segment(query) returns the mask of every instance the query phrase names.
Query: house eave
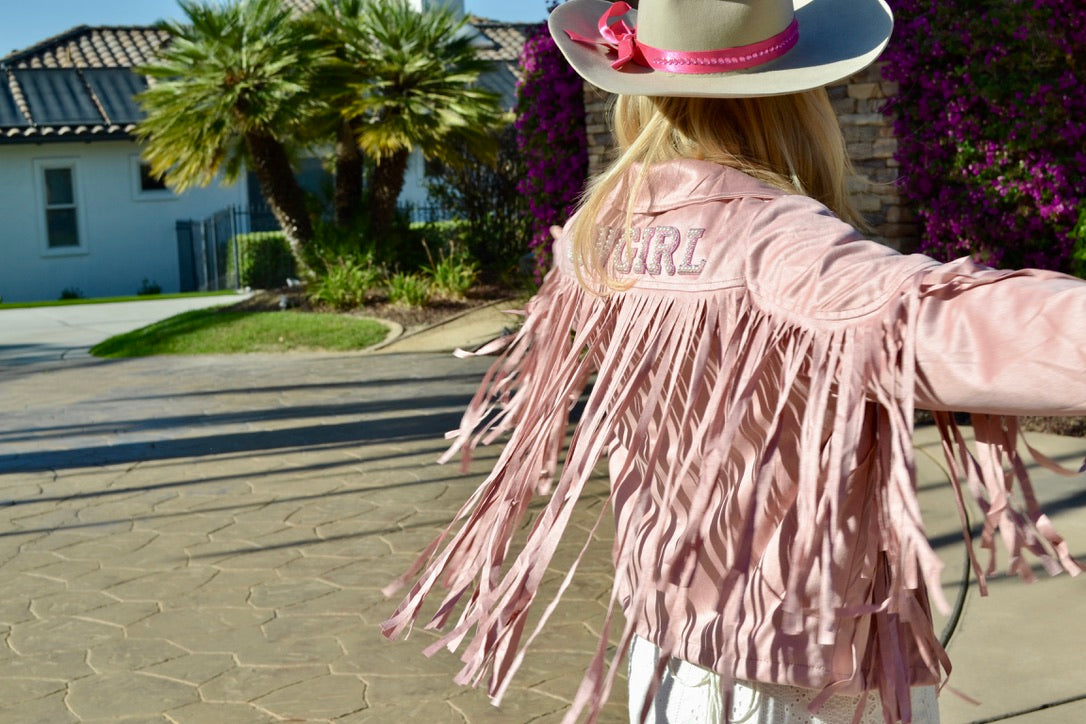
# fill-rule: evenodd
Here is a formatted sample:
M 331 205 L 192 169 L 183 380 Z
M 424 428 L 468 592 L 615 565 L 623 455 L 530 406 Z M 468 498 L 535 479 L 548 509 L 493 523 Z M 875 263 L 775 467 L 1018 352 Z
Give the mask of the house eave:
M 41 129 L 35 128 L 27 129 L 23 128 L 7 129 L 0 128 L 0 145 L 40 145 L 60 143 L 81 143 L 85 144 L 108 141 L 136 141 L 135 136 L 129 131 L 123 128 L 81 129 Z

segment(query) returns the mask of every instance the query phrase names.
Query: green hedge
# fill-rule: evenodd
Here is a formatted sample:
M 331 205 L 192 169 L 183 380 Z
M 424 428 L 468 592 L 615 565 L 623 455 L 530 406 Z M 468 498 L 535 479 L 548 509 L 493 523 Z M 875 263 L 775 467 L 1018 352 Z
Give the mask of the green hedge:
M 471 232 L 470 223 L 465 220 L 457 219 L 432 222 L 412 222 L 410 226 L 411 231 L 416 232 L 422 238 L 434 254 L 436 250 L 463 244 Z
M 271 232 L 255 232 L 237 235 L 233 240 L 237 244 L 240 263 L 239 286 L 263 289 L 285 287 L 287 278 L 297 276 L 295 261 L 284 235 L 280 230 Z M 227 265 L 229 273 L 233 273 L 234 258 L 231 254 Z

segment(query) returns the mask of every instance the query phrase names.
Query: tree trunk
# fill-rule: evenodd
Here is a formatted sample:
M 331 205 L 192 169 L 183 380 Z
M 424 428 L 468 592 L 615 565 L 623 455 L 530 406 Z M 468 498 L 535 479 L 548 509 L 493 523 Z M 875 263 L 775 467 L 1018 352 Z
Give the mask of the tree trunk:
M 256 176 L 261 192 L 284 233 L 293 253 L 300 274 L 310 277 L 310 271 L 301 253 L 303 248 L 313 239 L 314 233 L 312 223 L 306 208 L 304 192 L 298 183 L 283 144 L 272 136 L 258 133 L 248 133 L 245 138 L 249 151 L 252 170 Z
M 397 201 L 403 187 L 409 154 L 408 150 L 404 149 L 392 153 L 390 156 L 377 160 L 374 171 L 371 187 L 371 207 L 373 230 L 380 236 L 390 230 L 394 220 Z
M 336 224 L 342 228 L 350 227 L 357 220 L 362 198 L 363 174 L 363 156 L 359 150 L 353 130 L 347 122 L 343 120 L 337 130 L 334 203 Z

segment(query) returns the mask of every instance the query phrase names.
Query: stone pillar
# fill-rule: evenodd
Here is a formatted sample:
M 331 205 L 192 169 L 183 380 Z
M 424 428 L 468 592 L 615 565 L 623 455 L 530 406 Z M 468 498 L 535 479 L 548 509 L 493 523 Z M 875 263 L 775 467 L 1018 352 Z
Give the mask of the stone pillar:
M 917 247 L 918 229 L 913 211 L 901 199 L 899 180 L 899 164 L 893 157 L 898 147 L 891 123 L 880 111 L 886 99 L 897 92 L 897 84 L 882 79 L 881 62 L 827 89 L 840 123 L 847 150 L 857 173 L 850 185 L 857 206 L 871 225 L 874 238 L 899 250 L 910 251 Z
M 586 116 L 585 121 L 588 152 L 588 175 L 593 176 L 602 171 L 612 158 L 611 153 L 614 147 L 610 124 L 611 95 L 591 84 L 585 82 L 583 95 Z

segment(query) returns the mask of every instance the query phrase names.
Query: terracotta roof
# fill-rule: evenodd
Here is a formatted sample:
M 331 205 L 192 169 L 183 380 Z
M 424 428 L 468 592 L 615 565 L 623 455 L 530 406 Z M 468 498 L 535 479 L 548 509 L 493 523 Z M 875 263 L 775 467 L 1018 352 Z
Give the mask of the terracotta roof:
M 529 31 L 539 24 L 529 23 L 508 23 L 478 20 L 470 24 L 491 44 L 487 46 L 478 45 L 481 58 L 502 62 L 517 62 Z
M 0 64 L 12 68 L 128 68 L 145 64 L 152 60 L 156 51 L 169 40 L 169 34 L 160 28 L 143 26 L 93 27 L 81 25 L 22 50 L 16 51 L 0 59 Z
M 291 8 L 301 13 L 307 12 L 315 8 L 318 0 L 282 0 L 284 7 Z
M 529 30 L 539 24 L 515 23 L 505 23 L 485 20 L 473 19 L 471 24 L 478 32 L 480 37 L 476 44 L 481 58 L 494 62 L 495 68 L 480 79 L 480 86 L 500 94 L 503 108 L 508 110 L 514 108 L 516 101 L 516 84 L 520 80 L 519 57 Z

